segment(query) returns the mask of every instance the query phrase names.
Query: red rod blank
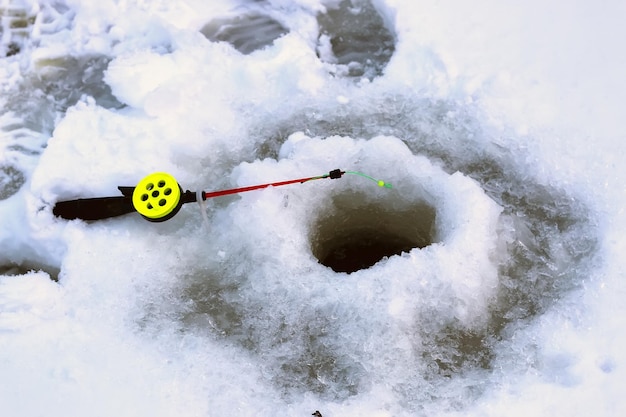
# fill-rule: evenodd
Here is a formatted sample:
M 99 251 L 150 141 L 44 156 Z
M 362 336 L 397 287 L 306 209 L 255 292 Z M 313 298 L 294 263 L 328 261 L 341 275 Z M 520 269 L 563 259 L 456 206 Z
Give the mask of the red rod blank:
M 269 183 L 238 188 L 217 191 L 209 192 L 203 192 L 202 195 L 203 199 L 205 199 L 234 194 L 266 188 L 272 186 L 280 186 L 297 183 L 303 183 L 309 181 L 318 179 L 327 178 L 328 174 L 324 176 L 320 176 L 297 179 L 279 182 Z

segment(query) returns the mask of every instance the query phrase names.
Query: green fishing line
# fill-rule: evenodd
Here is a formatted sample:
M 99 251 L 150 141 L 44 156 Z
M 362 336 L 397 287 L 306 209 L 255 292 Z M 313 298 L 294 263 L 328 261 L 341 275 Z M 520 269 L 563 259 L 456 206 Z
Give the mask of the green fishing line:
M 360 176 L 368 179 L 376 183 L 379 187 L 392 188 L 392 185 L 383 181 L 384 180 L 378 180 L 370 176 L 360 172 L 354 171 L 345 171 L 346 174 L 351 174 Z

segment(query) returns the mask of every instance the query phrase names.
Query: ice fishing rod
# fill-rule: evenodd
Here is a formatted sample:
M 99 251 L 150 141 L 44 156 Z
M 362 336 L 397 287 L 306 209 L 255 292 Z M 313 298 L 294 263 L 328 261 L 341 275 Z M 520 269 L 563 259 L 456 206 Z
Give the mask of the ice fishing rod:
M 334 179 L 341 178 L 345 173 L 360 176 L 375 182 L 379 187 L 392 188 L 391 184 L 385 182 L 356 171 L 343 171 L 338 168 L 323 175 L 255 185 L 209 192 L 205 191 L 192 192 L 188 190 L 184 191 L 172 175 L 163 172 L 159 172 L 151 174 L 142 179 L 135 187 L 129 186 L 117 186 L 123 196 L 102 197 L 79 199 L 57 202 L 53 209 L 53 215 L 66 219 L 99 220 L 135 212 L 151 222 L 162 222 L 168 220 L 178 213 L 183 204 L 193 202 L 202 202 L 208 199 L 232 194 L 236 194 L 271 187 L 275 187 L 298 183 L 303 183 L 327 178 Z

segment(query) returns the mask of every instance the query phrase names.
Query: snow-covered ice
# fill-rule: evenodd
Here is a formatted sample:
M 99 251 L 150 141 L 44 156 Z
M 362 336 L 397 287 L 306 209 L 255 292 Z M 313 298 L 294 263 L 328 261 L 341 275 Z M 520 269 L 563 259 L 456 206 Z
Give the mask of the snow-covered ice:
M 6 0 L 1 4 L 0 90 L 0 416 L 172 416 L 307 416 L 318 410 L 324 416 L 614 416 L 626 409 L 622 388 L 626 380 L 624 229 L 626 132 L 621 113 L 626 99 L 623 2 L 474 2 L 391 0 L 142 1 Z M 51 212 L 56 201 L 119 195 L 118 186 L 132 186 L 153 171 L 171 172 L 184 189 L 209 191 L 325 174 L 336 168 L 365 173 L 376 180 L 350 175 L 207 200 L 204 214 L 192 203 L 167 222 L 152 223 L 135 214 L 93 222 L 55 218 Z

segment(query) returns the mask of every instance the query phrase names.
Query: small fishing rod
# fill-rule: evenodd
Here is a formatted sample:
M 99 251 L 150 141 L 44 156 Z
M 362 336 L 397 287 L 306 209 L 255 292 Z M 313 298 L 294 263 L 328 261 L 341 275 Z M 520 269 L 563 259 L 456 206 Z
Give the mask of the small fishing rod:
M 91 221 L 114 217 L 134 212 L 138 212 L 142 217 L 152 222 L 162 222 L 168 220 L 177 214 L 184 203 L 202 202 L 208 199 L 262 189 L 269 187 L 275 187 L 298 183 L 303 183 L 327 178 L 334 179 L 340 178 L 345 174 L 357 175 L 375 182 L 379 187 L 392 188 L 391 184 L 385 182 L 356 171 L 343 171 L 338 168 L 323 175 L 255 185 L 216 191 L 200 191 L 194 192 L 187 190 L 183 192 L 182 188 L 173 176 L 163 172 L 159 172 L 151 174 L 142 179 L 135 187 L 123 186 L 117 186 L 123 196 L 88 198 L 57 202 L 52 210 L 54 215 L 68 220 L 79 219 Z

